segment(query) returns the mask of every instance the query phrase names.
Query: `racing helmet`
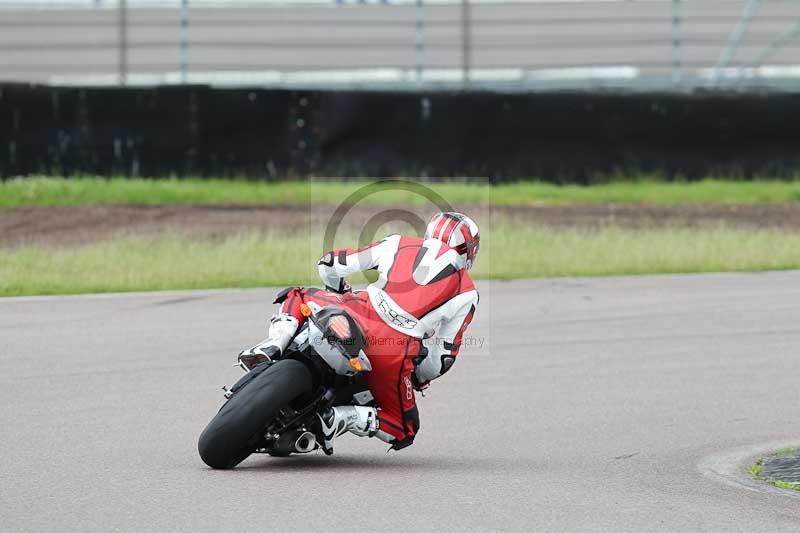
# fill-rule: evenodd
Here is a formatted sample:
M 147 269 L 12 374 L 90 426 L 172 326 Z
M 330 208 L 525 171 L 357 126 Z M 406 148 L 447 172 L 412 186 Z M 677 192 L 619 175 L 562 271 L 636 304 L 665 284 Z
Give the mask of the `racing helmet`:
M 480 238 L 477 224 L 471 219 L 465 215 L 457 212 L 441 212 L 434 215 L 426 228 L 425 239 L 436 239 L 442 241 L 457 252 L 463 260 L 466 268 L 470 269 L 473 265 L 478 254 Z

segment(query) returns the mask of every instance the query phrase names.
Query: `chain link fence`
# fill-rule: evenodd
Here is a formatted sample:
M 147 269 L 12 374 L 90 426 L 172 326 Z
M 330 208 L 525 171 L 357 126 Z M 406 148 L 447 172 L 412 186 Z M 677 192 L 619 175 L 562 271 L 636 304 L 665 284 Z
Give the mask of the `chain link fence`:
M 195 0 L 160 2 L 153 0 L 70 0 L 57 4 L 0 0 L 0 81 L 47 83 L 61 85 L 130 85 L 197 84 L 301 88 L 376 89 L 381 90 L 482 89 L 517 91 L 572 89 L 689 90 L 700 88 L 795 90 L 800 88 L 800 5 L 796 0 L 692 0 L 528 1 L 500 2 L 473 0 L 354 3 L 310 1 L 285 3 Z

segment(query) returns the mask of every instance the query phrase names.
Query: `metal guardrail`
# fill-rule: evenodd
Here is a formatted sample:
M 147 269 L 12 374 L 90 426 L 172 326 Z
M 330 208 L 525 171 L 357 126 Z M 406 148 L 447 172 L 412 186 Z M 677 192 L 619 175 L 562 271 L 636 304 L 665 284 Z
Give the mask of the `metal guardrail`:
M 293 87 L 323 87 L 376 89 L 485 88 L 511 90 L 607 88 L 689 90 L 700 87 L 800 90 L 800 2 L 793 0 L 624 0 L 597 2 L 445 0 L 434 3 L 423 0 L 366 4 L 315 2 L 278 5 L 271 3 L 209 3 L 202 0 L 180 0 L 158 3 L 147 0 L 105 0 L 81 6 L 36 8 L 0 3 L 0 80 L 67 84 L 122 85 L 199 83 Z

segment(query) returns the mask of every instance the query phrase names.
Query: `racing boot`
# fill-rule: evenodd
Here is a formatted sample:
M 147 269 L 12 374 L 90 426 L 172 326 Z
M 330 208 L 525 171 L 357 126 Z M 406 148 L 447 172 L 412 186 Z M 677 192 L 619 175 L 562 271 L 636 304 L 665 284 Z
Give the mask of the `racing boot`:
M 278 313 L 273 316 L 270 322 L 269 335 L 265 340 L 250 349 L 244 350 L 239 354 L 238 361 L 248 372 L 263 362 L 277 358 L 281 355 L 291 341 L 297 331 L 299 324 L 298 319 L 287 313 Z
M 318 414 L 321 428 L 318 440 L 323 451 L 328 455 L 333 454 L 333 443 L 335 438 L 348 431 L 358 436 L 374 437 L 379 431 L 379 422 L 376 409 L 372 407 L 360 406 L 337 406 L 329 409 L 322 414 Z

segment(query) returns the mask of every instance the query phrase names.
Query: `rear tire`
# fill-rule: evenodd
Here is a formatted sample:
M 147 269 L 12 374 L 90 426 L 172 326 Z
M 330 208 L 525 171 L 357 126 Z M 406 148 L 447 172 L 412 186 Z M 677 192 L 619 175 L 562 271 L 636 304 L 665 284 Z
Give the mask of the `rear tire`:
M 216 469 L 229 469 L 234 467 L 255 451 L 263 432 L 277 412 L 295 399 L 310 392 L 312 387 L 312 379 L 308 368 L 299 361 L 288 359 L 276 362 L 256 377 L 227 401 L 207 426 L 199 437 L 198 448 L 202 460 L 209 466 Z

